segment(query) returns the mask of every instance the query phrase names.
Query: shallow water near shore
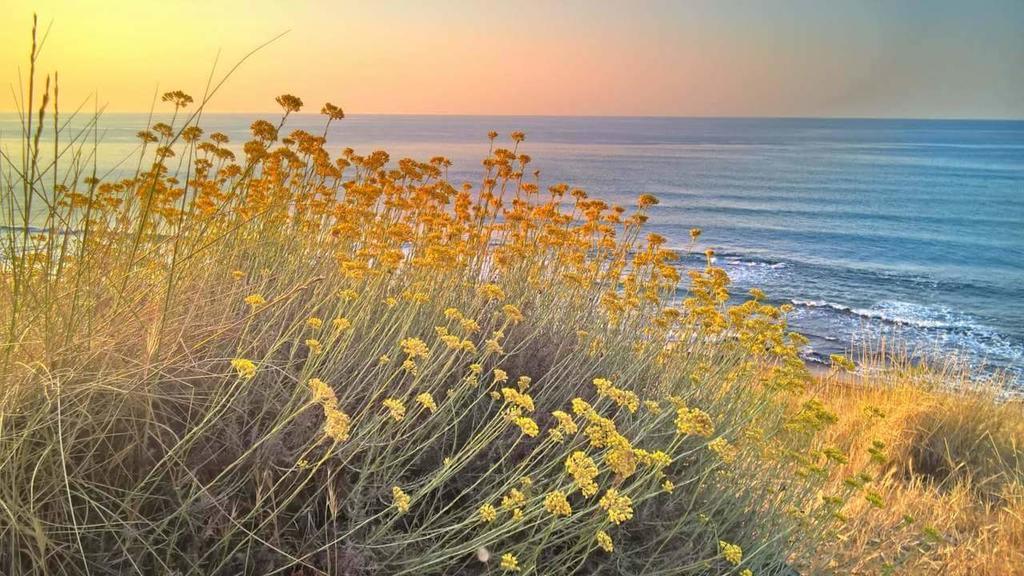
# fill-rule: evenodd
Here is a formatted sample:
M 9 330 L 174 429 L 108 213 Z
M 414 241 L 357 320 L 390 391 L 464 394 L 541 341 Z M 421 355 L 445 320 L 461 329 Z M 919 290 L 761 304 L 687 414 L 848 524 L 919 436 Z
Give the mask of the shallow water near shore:
M 649 230 L 666 236 L 673 247 L 686 249 L 691 226 L 705 231 L 686 262 L 699 264 L 704 248 L 715 248 L 717 263 L 730 273 L 738 293 L 756 285 L 773 301 L 793 303 L 793 327 L 812 338 L 807 357 L 818 360 L 880 335 L 898 337 L 922 354 L 936 356 L 959 352 L 980 367 L 1008 371 L 1018 384 L 1024 382 L 1024 121 L 631 118 L 428 116 L 368 116 L 352 116 L 330 128 L 329 147 L 351 146 L 361 153 L 383 148 L 396 158 L 445 155 L 454 161 L 449 179 L 479 183 L 489 130 L 527 132 L 522 151 L 532 155 L 542 186 L 564 181 L 613 202 L 631 203 L 639 193 L 654 193 L 662 202 L 653 212 Z M 113 114 L 100 120 L 98 167 L 115 175 L 135 167 L 119 163 L 136 148 L 135 133 L 145 125 L 146 115 Z M 255 115 L 206 114 L 201 125 L 208 131 L 223 131 L 240 145 Z M 0 144 L 14 155 L 19 126 L 16 116 L 0 114 Z M 302 114 L 289 119 L 289 128 L 322 132 L 322 117 Z

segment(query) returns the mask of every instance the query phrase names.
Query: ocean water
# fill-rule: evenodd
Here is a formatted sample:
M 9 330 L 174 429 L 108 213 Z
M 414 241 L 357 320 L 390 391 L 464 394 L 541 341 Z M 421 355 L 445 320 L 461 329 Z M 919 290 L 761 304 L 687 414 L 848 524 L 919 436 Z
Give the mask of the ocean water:
M 641 193 L 653 193 L 662 201 L 653 211 L 649 230 L 665 235 L 675 247 L 686 247 L 690 227 L 703 228 L 696 253 L 713 247 L 739 292 L 757 285 L 774 303 L 793 303 L 792 325 L 811 339 L 807 357 L 818 360 L 883 335 L 896 336 L 921 355 L 943 357 L 958 353 L 983 370 L 1007 370 L 1018 383 L 1024 383 L 1024 121 L 897 120 L 395 116 L 353 116 L 331 127 L 328 142 L 336 150 L 349 145 L 361 153 L 383 148 L 396 158 L 446 155 L 455 162 L 448 175 L 455 181 L 479 182 L 489 130 L 527 132 L 521 150 L 531 155 L 545 185 L 567 181 L 611 202 L 628 203 Z M 100 121 L 98 164 L 117 173 L 125 166 L 117 164 L 135 148 L 134 133 L 146 122 L 143 115 L 108 115 Z M 202 123 L 207 132 L 219 129 L 241 143 L 253 115 L 207 115 Z M 15 116 L 0 116 L 0 145 L 9 146 L 18 129 Z M 321 117 L 301 114 L 289 120 L 290 127 L 322 131 Z

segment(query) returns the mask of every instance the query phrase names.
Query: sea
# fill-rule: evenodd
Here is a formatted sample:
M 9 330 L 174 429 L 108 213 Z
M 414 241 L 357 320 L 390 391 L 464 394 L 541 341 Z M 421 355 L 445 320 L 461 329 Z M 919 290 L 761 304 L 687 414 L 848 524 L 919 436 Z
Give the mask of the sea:
M 897 340 L 919 359 L 959 358 L 984 374 L 1003 374 L 1012 385 L 1024 386 L 1024 121 L 851 119 L 353 115 L 331 126 L 327 143 L 333 153 L 350 146 L 360 154 L 383 148 L 395 159 L 410 157 L 425 160 L 442 154 L 453 161 L 448 178 L 478 184 L 488 149 L 487 131 L 495 130 L 506 147 L 512 130 L 527 134 L 519 150 L 530 155 L 543 187 L 564 181 L 610 202 L 630 205 L 640 193 L 651 193 L 660 198 L 647 228 L 668 238 L 670 246 L 690 252 L 680 264 L 699 267 L 705 249 L 713 248 L 717 265 L 727 270 L 737 296 L 754 286 L 762 289 L 773 304 L 792 303 L 791 326 L 808 337 L 807 359 L 824 363 L 831 354 Z M 135 167 L 125 160 L 137 146 L 134 134 L 146 124 L 146 115 L 112 114 L 99 119 L 97 159 L 101 173 L 115 174 Z M 207 132 L 222 131 L 240 144 L 256 114 L 206 114 L 200 123 Z M 0 146 L 10 149 L 20 130 L 16 115 L 0 115 Z M 290 117 L 287 127 L 322 133 L 323 117 L 301 114 Z M 689 229 L 698 227 L 703 231 L 696 246 L 690 246 Z

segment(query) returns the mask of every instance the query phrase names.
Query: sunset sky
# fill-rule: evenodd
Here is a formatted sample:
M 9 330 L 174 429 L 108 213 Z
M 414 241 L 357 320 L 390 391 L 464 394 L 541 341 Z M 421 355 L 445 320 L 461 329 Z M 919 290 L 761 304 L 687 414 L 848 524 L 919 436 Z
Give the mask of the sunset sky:
M 157 90 L 182 89 L 198 97 L 217 58 L 217 76 L 254 47 L 283 32 L 289 33 L 248 60 L 209 104 L 212 111 L 252 112 L 274 110 L 273 96 L 291 92 L 313 105 L 332 100 L 350 113 L 601 115 L 922 117 L 1024 117 L 1024 1 L 737 1 L 731 0 L 683 1 L 521 0 L 513 2 L 471 1 L 187 1 L 111 0 L 96 2 L 6 0 L 0 24 L 0 80 L 17 90 L 19 69 L 25 74 L 32 11 L 39 12 L 41 29 L 51 26 L 41 64 L 44 71 L 60 70 L 61 100 L 70 107 L 95 93 L 109 111 L 147 111 Z M 0 96 L 0 111 L 15 108 L 9 89 Z

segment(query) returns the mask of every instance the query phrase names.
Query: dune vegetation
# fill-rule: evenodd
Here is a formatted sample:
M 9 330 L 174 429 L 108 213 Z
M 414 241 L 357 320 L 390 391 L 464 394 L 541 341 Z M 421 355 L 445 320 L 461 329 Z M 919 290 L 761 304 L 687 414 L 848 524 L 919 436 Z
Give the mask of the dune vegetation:
M 127 177 L 102 178 L 93 167 L 99 114 L 72 132 L 59 102 L 56 78 L 37 79 L 33 68 L 24 104 L 22 145 L 1 157 L 3 228 L 0 262 L 0 574 L 705 574 L 886 573 L 1007 574 L 1024 565 L 1024 498 L 1021 406 L 970 384 L 969 374 L 861 358 L 878 370 L 858 370 L 844 357 L 825 373 L 811 374 L 798 353 L 805 341 L 787 327 L 787 305 L 773 305 L 759 290 L 738 299 L 714 261 L 688 270 L 663 238 L 643 228 L 658 199 L 642 194 L 632 207 L 610 205 L 568 184 L 544 183 L 531 169 L 523 134 L 490 135 L 478 183 L 448 182 L 448 159 L 393 159 L 385 152 L 330 151 L 324 135 L 288 129 L 288 118 L 304 108 L 299 97 L 281 95 L 279 117 L 253 122 L 247 143 L 201 129 L 202 101 L 175 90 L 161 99 L 172 120 L 141 127 Z M 339 106 L 322 106 L 324 125 L 345 121 Z

